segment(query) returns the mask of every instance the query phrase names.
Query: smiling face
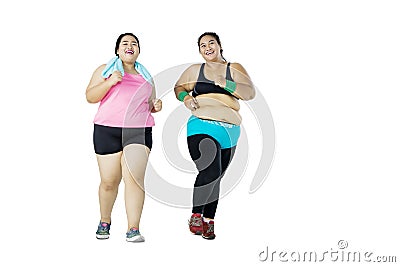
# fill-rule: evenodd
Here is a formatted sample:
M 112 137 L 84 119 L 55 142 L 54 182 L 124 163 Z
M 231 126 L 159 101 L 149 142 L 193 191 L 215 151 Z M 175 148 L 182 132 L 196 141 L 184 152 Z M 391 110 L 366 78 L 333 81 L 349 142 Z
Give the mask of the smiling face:
M 215 37 L 214 37 L 210 35 L 205 35 L 200 39 L 199 44 L 199 51 L 202 56 L 206 61 L 217 62 L 222 62 L 223 60 L 221 54 L 221 47 L 218 43 Z
M 117 54 L 123 62 L 128 63 L 134 63 L 139 55 L 140 51 L 138 44 L 138 42 L 135 37 L 128 35 L 124 35 L 126 36 L 123 36 L 120 43 L 118 47 Z

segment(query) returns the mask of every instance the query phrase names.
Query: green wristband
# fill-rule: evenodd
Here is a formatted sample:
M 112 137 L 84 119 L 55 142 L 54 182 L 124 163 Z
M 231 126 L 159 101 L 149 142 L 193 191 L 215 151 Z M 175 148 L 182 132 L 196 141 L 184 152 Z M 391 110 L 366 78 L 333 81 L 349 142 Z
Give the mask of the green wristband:
M 226 85 L 224 89 L 230 93 L 231 93 L 231 94 L 235 92 L 237 84 L 236 83 L 236 82 L 230 80 L 226 80 Z
M 185 96 L 190 95 L 185 91 L 183 91 L 178 94 L 178 99 L 183 102 L 185 97 Z

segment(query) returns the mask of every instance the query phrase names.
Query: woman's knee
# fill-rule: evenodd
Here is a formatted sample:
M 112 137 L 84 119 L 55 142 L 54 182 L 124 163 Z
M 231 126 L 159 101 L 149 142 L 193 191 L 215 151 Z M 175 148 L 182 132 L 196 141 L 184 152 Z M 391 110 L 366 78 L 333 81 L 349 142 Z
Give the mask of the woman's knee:
M 199 172 L 199 173 L 196 178 L 195 185 L 196 186 L 210 186 L 212 187 L 220 181 L 221 177 L 221 173 L 217 171 L 212 171 L 214 172 Z
M 121 178 L 117 179 L 113 179 L 105 181 L 103 180 L 101 181 L 100 186 L 104 191 L 113 191 L 118 189 L 121 179 Z

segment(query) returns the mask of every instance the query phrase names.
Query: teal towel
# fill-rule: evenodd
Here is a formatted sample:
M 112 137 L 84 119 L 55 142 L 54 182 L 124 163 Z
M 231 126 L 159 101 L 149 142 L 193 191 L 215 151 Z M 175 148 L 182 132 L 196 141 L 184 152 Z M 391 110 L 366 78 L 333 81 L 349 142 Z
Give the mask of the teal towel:
M 113 72 L 117 70 L 120 71 L 123 76 L 124 76 L 124 70 L 121 59 L 118 57 L 113 57 L 107 64 L 105 68 L 102 73 L 103 78 L 108 78 Z M 135 68 L 140 75 L 142 75 L 145 80 L 150 83 L 153 84 L 151 75 L 145 67 L 140 63 L 136 61 L 135 64 Z

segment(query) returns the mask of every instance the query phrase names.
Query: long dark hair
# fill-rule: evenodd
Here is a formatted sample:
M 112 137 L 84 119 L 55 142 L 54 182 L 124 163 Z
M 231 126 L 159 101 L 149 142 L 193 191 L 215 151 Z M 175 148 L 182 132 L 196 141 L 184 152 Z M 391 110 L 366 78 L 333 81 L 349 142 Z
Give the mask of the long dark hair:
M 214 32 L 205 32 L 199 36 L 198 39 L 197 43 L 198 45 L 199 51 L 200 49 L 200 40 L 205 36 L 212 36 L 217 42 L 220 47 L 221 47 L 221 42 L 219 36 Z M 228 61 L 224 58 L 223 53 L 223 49 L 221 48 L 220 52 L 221 56 L 224 61 Z
M 117 52 L 122 39 L 125 36 L 131 36 L 135 38 L 136 39 L 139 50 L 139 54 L 140 53 L 140 49 L 139 38 L 138 40 L 137 36 L 132 33 L 124 33 L 122 34 L 118 37 L 118 38 L 116 42 L 115 49 L 115 55 L 118 56 Z

